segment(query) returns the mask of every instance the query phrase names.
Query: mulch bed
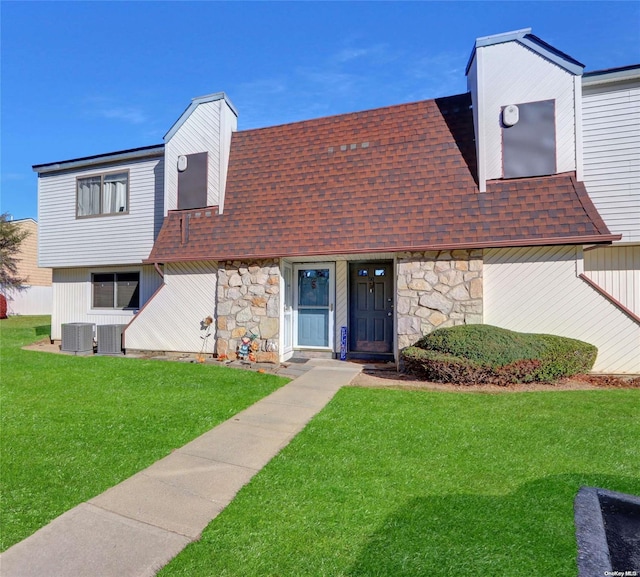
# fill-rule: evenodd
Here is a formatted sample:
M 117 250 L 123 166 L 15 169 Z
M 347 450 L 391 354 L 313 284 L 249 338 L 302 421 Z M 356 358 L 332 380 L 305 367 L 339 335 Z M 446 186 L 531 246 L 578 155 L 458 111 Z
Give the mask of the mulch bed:
M 431 390 L 455 392 L 501 393 L 514 392 L 555 391 L 606 389 L 640 388 L 640 376 L 606 375 L 576 375 L 570 378 L 561 379 L 553 383 L 530 383 L 516 384 L 504 386 L 479 384 L 475 385 L 466 385 L 446 383 L 437 383 L 418 380 L 413 376 L 387 369 L 373 369 L 367 368 L 351 382 L 351 386 L 378 388 L 388 388 L 410 390 Z

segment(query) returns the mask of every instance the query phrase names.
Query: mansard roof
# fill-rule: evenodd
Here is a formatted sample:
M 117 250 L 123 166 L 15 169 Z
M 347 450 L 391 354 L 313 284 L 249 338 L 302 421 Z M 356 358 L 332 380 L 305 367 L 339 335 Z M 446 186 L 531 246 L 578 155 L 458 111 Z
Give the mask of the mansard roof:
M 480 193 L 475 178 L 476 164 L 473 125 L 468 94 L 234 133 L 232 139 L 223 215 L 215 207 L 169 212 L 147 262 L 285 257 L 397 251 L 412 251 L 608 242 L 619 238 L 611 235 L 574 173 L 488 182 L 486 193 Z

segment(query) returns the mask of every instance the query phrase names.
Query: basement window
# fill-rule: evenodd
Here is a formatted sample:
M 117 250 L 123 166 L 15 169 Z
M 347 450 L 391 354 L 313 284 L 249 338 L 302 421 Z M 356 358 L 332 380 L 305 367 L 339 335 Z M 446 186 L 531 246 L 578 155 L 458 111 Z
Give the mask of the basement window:
M 92 273 L 92 308 L 97 309 L 139 309 L 139 296 L 140 272 L 128 272 L 126 273 Z
M 129 172 L 118 172 L 116 173 L 107 173 L 94 175 L 77 179 L 77 192 L 76 215 L 79 218 L 128 213 L 129 199 Z

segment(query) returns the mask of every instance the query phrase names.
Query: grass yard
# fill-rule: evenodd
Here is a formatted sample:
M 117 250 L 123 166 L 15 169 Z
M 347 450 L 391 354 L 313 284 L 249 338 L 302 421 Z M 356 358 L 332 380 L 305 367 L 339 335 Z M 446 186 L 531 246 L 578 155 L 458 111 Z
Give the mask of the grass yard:
M 78 357 L 21 350 L 21 346 L 49 335 L 49 317 L 14 317 L 0 322 L 0 369 L 1 387 L 0 424 L 0 477 L 2 490 L 0 505 L 0 551 L 28 536 L 65 511 L 118 483 L 240 411 L 284 384 L 287 380 L 276 376 L 199 364 L 139 360 L 120 357 Z
M 200 541 L 189 546 L 160 573 L 160 577 L 373 576 L 388 577 L 447 576 L 571 577 L 577 575 L 573 500 L 581 485 L 595 486 L 640 495 L 640 389 L 487 394 L 343 388 L 323 412 L 245 487 L 227 509 L 207 527 Z

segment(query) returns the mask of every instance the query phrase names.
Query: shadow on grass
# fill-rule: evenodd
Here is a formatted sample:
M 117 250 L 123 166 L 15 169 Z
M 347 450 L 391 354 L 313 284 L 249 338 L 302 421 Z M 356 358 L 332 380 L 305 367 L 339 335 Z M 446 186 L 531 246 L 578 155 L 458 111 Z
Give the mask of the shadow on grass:
M 40 326 L 35 326 L 34 328 L 36 336 L 49 336 L 51 333 L 51 325 L 42 325 Z
M 347 574 L 354 577 L 379 575 L 401 577 L 471 575 L 507 575 L 511 577 L 539 575 L 564 577 L 577 574 L 577 550 L 573 512 L 573 502 L 579 488 L 586 484 L 634 494 L 640 492 L 640 479 L 587 475 L 562 475 L 545 478 L 522 486 L 516 492 L 505 495 L 456 495 L 414 498 L 387 518 L 382 526 L 370 539 Z

